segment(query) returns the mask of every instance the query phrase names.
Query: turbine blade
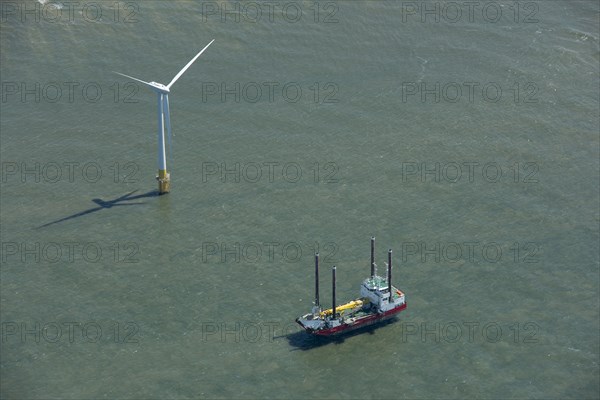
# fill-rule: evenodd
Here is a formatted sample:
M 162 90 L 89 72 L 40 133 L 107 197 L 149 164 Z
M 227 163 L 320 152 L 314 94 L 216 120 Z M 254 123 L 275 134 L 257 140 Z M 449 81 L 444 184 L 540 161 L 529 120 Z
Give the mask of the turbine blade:
M 167 129 L 167 137 L 169 149 L 169 157 L 171 165 L 173 165 L 172 144 L 172 135 L 170 119 L 170 110 L 169 105 L 168 94 L 164 95 L 163 106 L 163 110 L 165 117 L 165 122 Z
M 213 39 L 210 43 L 203 48 L 189 63 L 179 72 L 167 86 L 170 90 L 170 88 L 180 77 L 195 61 L 214 41 L 216 39 Z
M 151 87 L 155 87 L 149 83 L 131 76 L 127 75 L 114 71 L 112 71 L 112 72 L 125 77 L 129 78 L 147 85 Z

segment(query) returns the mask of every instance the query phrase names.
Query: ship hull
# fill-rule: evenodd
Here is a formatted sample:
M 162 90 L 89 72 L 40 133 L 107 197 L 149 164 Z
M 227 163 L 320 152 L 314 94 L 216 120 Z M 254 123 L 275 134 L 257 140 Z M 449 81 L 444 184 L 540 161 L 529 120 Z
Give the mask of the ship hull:
M 406 303 L 399 305 L 399 306 L 382 313 L 376 313 L 357 319 L 350 323 L 345 322 L 338 326 L 330 328 L 312 329 L 306 327 L 297 320 L 298 323 L 309 333 L 313 335 L 326 337 L 329 336 L 333 336 L 348 332 L 384 321 L 395 316 L 407 307 Z

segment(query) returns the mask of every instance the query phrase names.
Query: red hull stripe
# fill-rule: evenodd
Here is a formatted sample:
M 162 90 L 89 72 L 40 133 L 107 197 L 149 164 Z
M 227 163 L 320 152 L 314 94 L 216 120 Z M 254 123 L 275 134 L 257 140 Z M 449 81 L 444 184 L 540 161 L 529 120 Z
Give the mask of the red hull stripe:
M 317 335 L 324 336 L 328 336 L 333 335 L 347 331 L 356 329 L 361 327 L 370 325 L 381 321 L 391 317 L 405 309 L 406 309 L 407 305 L 405 302 L 404 304 L 380 314 L 376 314 L 356 321 L 352 324 L 343 324 L 339 326 L 333 328 L 314 331 L 309 333 Z

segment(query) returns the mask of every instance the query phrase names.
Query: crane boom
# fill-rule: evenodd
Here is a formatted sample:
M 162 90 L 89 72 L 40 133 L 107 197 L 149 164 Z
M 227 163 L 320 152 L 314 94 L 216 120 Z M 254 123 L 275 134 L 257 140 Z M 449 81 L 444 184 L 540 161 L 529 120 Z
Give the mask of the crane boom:
M 340 306 L 336 306 L 336 312 L 342 312 L 346 310 L 361 307 L 367 302 L 368 302 L 368 299 L 357 299 Z M 332 314 L 332 310 L 331 308 L 323 311 L 321 311 L 320 316 L 323 317 L 327 316 Z

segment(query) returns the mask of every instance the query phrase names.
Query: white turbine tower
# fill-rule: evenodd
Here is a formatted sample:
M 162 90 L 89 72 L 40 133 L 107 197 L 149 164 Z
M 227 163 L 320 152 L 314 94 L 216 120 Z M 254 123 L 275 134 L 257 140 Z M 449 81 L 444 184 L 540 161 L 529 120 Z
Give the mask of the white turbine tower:
M 169 193 L 170 189 L 170 175 L 167 171 L 166 161 L 165 140 L 165 124 L 170 140 L 171 136 L 170 116 L 168 95 L 171 87 L 196 60 L 214 41 L 214 39 L 207 45 L 183 68 L 179 72 L 171 81 L 167 86 L 156 82 L 146 82 L 137 78 L 117 72 L 115 73 L 142 83 L 151 87 L 157 93 L 158 101 L 158 176 L 155 178 L 158 180 L 159 194 Z

